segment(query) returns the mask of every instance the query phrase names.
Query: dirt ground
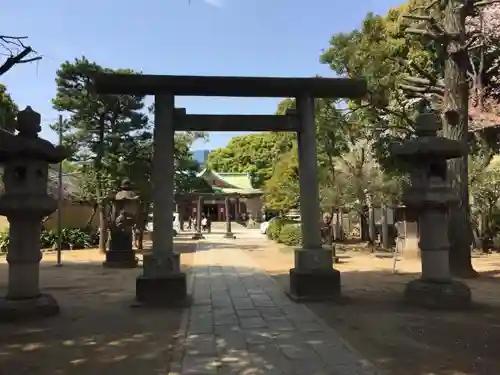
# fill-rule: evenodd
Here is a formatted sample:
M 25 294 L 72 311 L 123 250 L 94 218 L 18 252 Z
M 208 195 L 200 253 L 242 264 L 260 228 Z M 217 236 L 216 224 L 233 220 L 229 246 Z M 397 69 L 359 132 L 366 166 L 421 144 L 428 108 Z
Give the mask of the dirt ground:
M 135 292 L 135 279 L 141 272 L 141 268 L 124 270 L 102 268 L 103 255 L 97 250 L 80 250 L 63 253 L 63 267 L 55 267 L 56 254 L 45 254 L 42 262 L 41 279 L 43 291 L 56 297 L 62 309 L 61 315 L 50 319 L 18 324 L 0 324 L 0 375 L 14 374 L 49 375 L 108 374 L 112 375 L 135 374 L 168 374 L 168 370 L 172 340 L 179 327 L 181 310 L 158 310 L 139 308 L 130 308 Z M 186 270 L 191 264 L 195 244 L 175 244 L 183 248 L 182 265 Z M 4 256 L 0 260 L 0 294 L 5 294 L 7 271 Z
M 135 277 L 142 272 L 140 268 L 131 270 L 107 270 L 102 267 L 103 255 L 94 249 L 63 253 L 63 268 L 55 267 L 56 254 L 46 254 L 42 263 L 41 281 L 44 291 L 55 296 L 63 309 L 61 315 L 50 319 L 20 324 L 0 324 L 0 374 L 63 375 L 94 374 L 167 374 L 173 337 L 178 330 L 181 311 L 130 308 L 134 295 Z M 398 274 L 392 274 L 392 260 L 377 258 L 370 254 L 348 251 L 339 255 L 342 263 L 335 265 L 342 273 L 343 292 L 347 299 L 342 304 L 316 303 L 307 305 L 338 331 L 358 350 L 389 375 L 497 375 L 500 367 L 500 254 L 473 258 L 475 268 L 482 274 L 479 279 L 466 281 L 471 287 L 476 305 L 473 310 L 465 312 L 434 312 L 403 306 L 401 299 L 405 283 L 419 274 L 419 261 L 402 261 L 397 264 Z M 268 271 L 285 290 L 288 286 L 288 270 L 293 267 L 293 254 L 290 249 L 268 242 L 248 250 L 260 266 Z M 194 244 L 176 238 L 176 246 L 181 248 L 183 269 L 189 269 L 193 259 Z M 7 270 L 4 258 L 0 258 L 0 293 L 5 293 Z
M 473 259 L 475 269 L 483 274 L 479 279 L 466 281 L 471 288 L 476 305 L 473 310 L 465 312 L 435 312 L 404 306 L 401 301 L 405 283 L 418 275 L 420 265 L 418 261 L 402 261 L 397 264 L 398 274 L 392 274 L 392 259 L 380 259 L 370 254 L 350 251 L 341 254 L 340 263 L 335 266 L 342 272 L 342 290 L 347 299 L 342 304 L 322 303 L 307 304 L 314 312 L 342 334 L 353 346 L 389 375 L 497 375 L 500 369 L 500 255 L 491 255 Z M 273 245 L 250 251 L 256 261 L 273 276 L 284 289 L 288 288 L 288 270 L 293 267 L 293 252 L 288 248 Z

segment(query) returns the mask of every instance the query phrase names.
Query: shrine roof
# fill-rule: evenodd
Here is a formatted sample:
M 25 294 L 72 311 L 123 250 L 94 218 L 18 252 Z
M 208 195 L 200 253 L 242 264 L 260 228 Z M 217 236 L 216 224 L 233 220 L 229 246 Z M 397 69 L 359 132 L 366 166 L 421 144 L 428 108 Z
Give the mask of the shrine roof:
M 233 193 L 259 193 L 262 192 L 258 189 L 253 188 L 250 176 L 248 173 L 229 172 L 216 172 L 208 168 L 204 169 L 198 173 L 198 177 L 204 178 L 210 185 L 214 191 L 230 194 Z

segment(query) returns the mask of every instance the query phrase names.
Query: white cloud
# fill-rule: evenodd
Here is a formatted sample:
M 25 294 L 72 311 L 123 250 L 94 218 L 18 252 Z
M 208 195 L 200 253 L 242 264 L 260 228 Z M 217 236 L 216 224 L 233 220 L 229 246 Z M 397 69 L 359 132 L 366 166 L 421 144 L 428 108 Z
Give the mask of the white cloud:
M 223 5 L 223 0 L 202 0 L 207 4 L 213 6 L 213 7 L 222 8 L 224 4 Z

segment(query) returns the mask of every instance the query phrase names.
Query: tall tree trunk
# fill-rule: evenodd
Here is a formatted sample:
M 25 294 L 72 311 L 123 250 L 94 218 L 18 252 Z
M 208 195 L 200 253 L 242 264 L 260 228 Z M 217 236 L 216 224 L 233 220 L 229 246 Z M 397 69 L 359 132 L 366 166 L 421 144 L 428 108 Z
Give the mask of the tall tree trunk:
M 99 122 L 99 142 L 97 150 L 96 157 L 94 161 L 94 165 L 96 173 L 96 195 L 98 207 L 100 225 L 99 226 L 99 250 L 104 253 L 106 251 L 106 247 L 108 234 L 108 221 L 107 208 L 106 206 L 107 202 L 104 195 L 102 176 L 103 169 L 102 160 L 104 152 L 105 123 L 105 117 L 101 115 Z
M 363 241 L 370 241 L 369 227 L 368 218 L 368 212 L 364 210 L 362 210 L 362 211 L 357 214 L 359 214 L 360 224 L 360 239 Z
M 99 227 L 99 248 L 100 252 L 104 253 L 106 252 L 106 248 L 108 236 L 108 220 L 107 209 L 106 205 L 104 201 L 101 201 L 98 206 L 100 226 Z
M 98 205 L 96 204 L 93 205 L 93 210 L 87 222 L 84 227 L 87 230 L 91 228 L 92 227 L 92 223 L 97 212 Z
M 445 89 L 444 104 L 445 118 L 444 135 L 449 138 L 467 144 L 468 122 L 468 106 L 469 88 L 467 80 L 468 54 L 466 47 L 465 22 L 466 15 L 464 9 L 462 0 L 448 0 L 446 7 L 443 12 L 444 17 L 443 24 L 446 34 L 455 36 L 444 47 L 445 62 L 444 77 Z M 459 277 L 473 277 L 477 275 L 472 266 L 471 255 L 472 231 L 470 221 L 468 181 L 468 156 L 462 158 L 450 160 L 448 164 L 448 177 L 460 200 L 459 204 L 454 207 L 450 208 L 449 235 L 450 243 L 450 254 L 449 261 L 452 274 Z

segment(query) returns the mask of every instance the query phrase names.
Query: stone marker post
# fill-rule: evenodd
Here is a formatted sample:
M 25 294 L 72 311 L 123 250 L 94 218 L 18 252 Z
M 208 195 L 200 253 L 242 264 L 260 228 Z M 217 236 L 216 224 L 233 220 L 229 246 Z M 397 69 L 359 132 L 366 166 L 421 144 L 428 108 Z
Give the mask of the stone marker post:
M 41 119 L 40 114 L 28 107 L 17 114 L 16 135 L 0 130 L 0 160 L 4 165 L 3 179 L 5 191 L 0 197 L 0 213 L 9 219 L 9 242 L 7 255 L 8 269 L 8 285 L 6 298 L 0 299 L 0 320 L 8 321 L 43 316 L 51 316 L 59 313 L 58 303 L 51 295 L 41 293 L 39 283 L 39 263 L 42 257 L 40 249 L 40 238 L 42 227 L 42 218 L 52 214 L 58 207 L 56 200 L 47 194 L 48 174 L 49 164 L 59 163 L 68 156 L 67 150 L 38 137 Z
M 226 226 L 226 233 L 224 234 L 224 238 L 233 239 L 237 238 L 236 237 L 232 232 L 231 224 L 230 205 L 230 197 L 226 195 L 225 200 L 225 206 Z
M 197 200 L 196 217 L 195 233 L 193 234 L 192 239 L 196 240 L 203 239 L 204 239 L 204 237 L 202 233 L 202 226 L 201 222 L 202 218 L 201 215 L 202 213 L 203 199 L 201 195 L 199 195 Z
M 406 303 L 420 306 L 439 309 L 468 307 L 471 303 L 471 292 L 467 285 L 451 278 L 449 268 L 448 209 L 451 204 L 457 204 L 459 199 L 448 184 L 446 179 L 447 169 L 446 160 L 467 155 L 467 148 L 460 142 L 437 136 L 437 131 L 441 129 L 441 119 L 434 113 L 420 113 L 416 122 L 416 132 L 417 138 L 407 140 L 401 145 L 395 145 L 392 149 L 392 155 L 406 162 L 410 172 L 411 184 L 403 193 L 403 201 L 408 208 L 415 209 L 418 214 L 419 230 L 419 245 L 421 252 L 422 271 L 421 278 L 409 282 L 406 287 L 404 295 Z
M 187 295 L 186 275 L 180 271 L 180 254 L 174 252 L 173 237 L 174 189 L 174 94 L 156 94 L 155 99 L 155 121 L 153 139 L 152 182 L 153 188 L 153 245 L 151 254 L 145 254 L 143 260 L 143 274 L 136 279 L 136 298 L 138 302 L 148 305 L 166 306 L 175 305 L 181 305 L 185 303 Z
M 297 98 L 297 113 L 300 124 L 300 129 L 297 135 L 299 162 L 300 201 L 301 222 L 303 243 L 303 247 L 295 251 L 295 267 L 290 270 L 290 297 L 296 300 L 319 300 L 335 298 L 340 294 L 340 272 L 334 269 L 331 249 L 323 249 L 322 244 L 320 225 L 320 209 L 317 166 L 317 155 L 314 98 L 307 96 Z

